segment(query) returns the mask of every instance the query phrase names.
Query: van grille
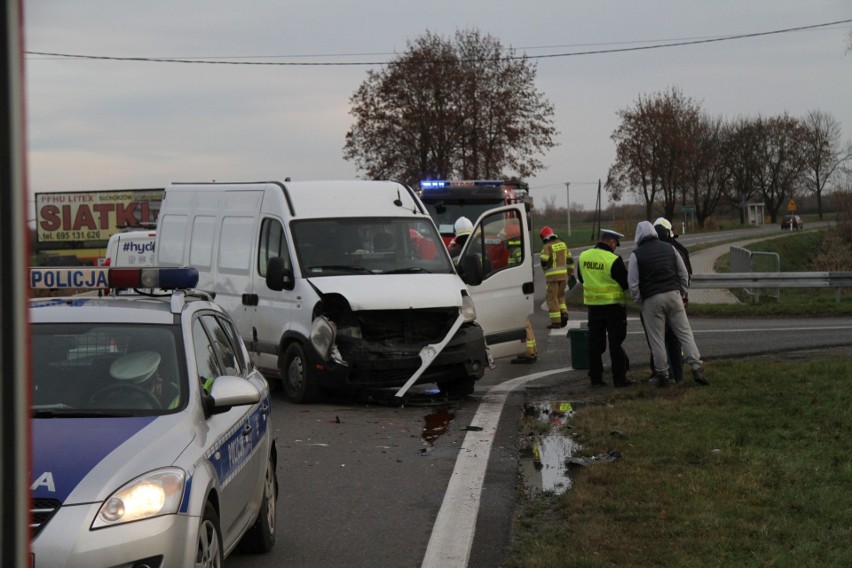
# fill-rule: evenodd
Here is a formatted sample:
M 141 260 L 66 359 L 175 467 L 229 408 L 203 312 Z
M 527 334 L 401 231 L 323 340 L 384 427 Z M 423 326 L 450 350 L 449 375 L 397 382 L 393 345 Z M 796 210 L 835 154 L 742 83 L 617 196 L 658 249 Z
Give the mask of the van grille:
M 369 342 L 381 342 L 386 341 L 417 350 L 424 345 L 440 341 L 450 329 L 458 314 L 458 309 L 429 309 L 425 310 L 386 310 L 364 311 L 355 313 L 363 339 Z

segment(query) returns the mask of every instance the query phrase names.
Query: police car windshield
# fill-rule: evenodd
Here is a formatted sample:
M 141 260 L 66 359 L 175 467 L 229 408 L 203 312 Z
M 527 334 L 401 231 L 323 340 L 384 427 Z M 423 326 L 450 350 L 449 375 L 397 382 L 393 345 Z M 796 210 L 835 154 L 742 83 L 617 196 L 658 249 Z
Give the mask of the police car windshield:
M 295 221 L 292 225 L 296 250 L 303 276 L 311 277 L 350 275 L 401 274 L 418 272 L 439 273 L 453 273 L 453 268 L 431 221 L 420 218 L 390 218 L 384 217 L 362 218 L 333 218 Z
M 71 323 L 67 324 L 31 324 L 32 406 L 35 417 L 120 416 L 162 414 L 175 411 L 185 404 L 186 382 L 178 364 L 178 341 L 174 329 L 167 326 L 144 325 Z

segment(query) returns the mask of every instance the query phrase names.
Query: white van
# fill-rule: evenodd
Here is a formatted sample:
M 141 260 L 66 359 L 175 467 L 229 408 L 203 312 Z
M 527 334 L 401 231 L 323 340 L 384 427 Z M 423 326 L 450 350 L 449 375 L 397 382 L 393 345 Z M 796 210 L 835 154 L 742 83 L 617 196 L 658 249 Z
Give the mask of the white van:
M 154 266 L 156 232 L 151 230 L 136 230 L 116 233 L 110 236 L 107 246 L 106 256 L 100 263 L 105 266 L 122 267 L 133 267 Z
M 406 185 L 388 181 L 354 181 L 172 184 L 165 189 L 157 226 L 156 263 L 160 266 L 194 266 L 200 273 L 198 288 L 215 292 L 215 300 L 231 313 L 257 366 L 268 376 L 280 378 L 287 395 L 299 403 L 316 399 L 323 387 L 398 387 L 400 397 L 412 384 L 436 382 L 445 393 L 469 394 L 494 357 L 524 352 L 524 318 L 532 311 L 532 257 L 528 238 L 524 238 L 524 262 L 483 272 L 480 260 L 489 245 L 484 235 L 495 234 L 496 225 L 517 221 L 526 229 L 526 217 L 521 206 L 506 207 L 483 216 L 480 222 L 492 227 L 470 239 L 471 253 L 455 268 L 428 213 L 414 191 Z M 481 293 L 483 304 L 475 311 L 472 297 Z M 465 273 L 470 289 L 458 274 Z

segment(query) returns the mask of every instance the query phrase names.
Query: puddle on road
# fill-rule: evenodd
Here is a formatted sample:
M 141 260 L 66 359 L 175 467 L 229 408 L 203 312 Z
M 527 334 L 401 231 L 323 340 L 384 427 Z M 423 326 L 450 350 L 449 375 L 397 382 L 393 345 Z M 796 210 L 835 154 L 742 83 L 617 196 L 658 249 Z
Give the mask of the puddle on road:
M 527 423 L 529 434 L 524 441 L 520 454 L 520 466 L 527 489 L 536 492 L 548 491 L 560 494 L 571 487 L 572 481 L 569 477 L 566 462 L 582 447 L 563 431 L 573 413 L 573 409 L 570 403 L 565 401 L 546 401 L 525 404 L 524 419 Z
M 422 431 L 422 439 L 428 446 L 432 446 L 435 440 L 447 431 L 448 425 L 454 418 L 454 414 L 448 407 L 440 407 L 424 417 L 425 425 Z

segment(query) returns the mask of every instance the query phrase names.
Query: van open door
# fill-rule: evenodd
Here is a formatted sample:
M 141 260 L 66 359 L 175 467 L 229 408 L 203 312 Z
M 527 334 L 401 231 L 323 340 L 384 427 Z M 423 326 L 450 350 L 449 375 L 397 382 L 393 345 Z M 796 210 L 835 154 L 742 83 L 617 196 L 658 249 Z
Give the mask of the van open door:
M 458 272 L 467 285 L 476 307 L 477 321 L 483 329 L 492 357 L 498 358 L 523 354 L 526 349 L 525 322 L 534 310 L 533 260 L 531 239 L 527 215 L 522 204 L 489 210 L 480 216 L 458 259 Z

